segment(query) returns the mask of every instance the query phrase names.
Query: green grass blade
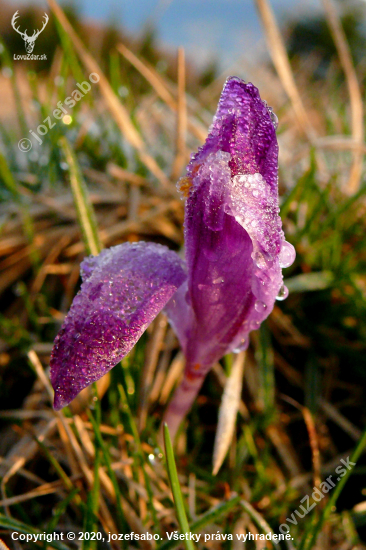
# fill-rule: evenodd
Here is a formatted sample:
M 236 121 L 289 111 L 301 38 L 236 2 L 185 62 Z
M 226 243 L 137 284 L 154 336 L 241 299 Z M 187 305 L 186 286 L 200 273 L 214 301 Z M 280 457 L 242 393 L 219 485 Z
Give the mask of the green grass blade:
M 127 395 L 125 393 L 124 389 L 120 383 L 118 386 L 118 390 L 123 404 L 123 408 L 127 415 L 136 448 L 136 452 L 140 467 L 143 473 L 147 493 L 148 501 L 148 506 L 151 513 L 151 516 L 154 527 L 157 528 L 158 524 L 158 520 L 153 502 L 153 493 L 150 482 L 149 477 L 146 472 L 144 466 L 145 459 L 137 426 L 128 403 Z
M 169 478 L 178 520 L 182 534 L 188 534 L 190 530 L 186 514 L 176 467 L 172 444 L 167 423 L 164 426 L 164 441 L 166 453 L 166 458 L 168 474 Z M 185 546 L 187 550 L 194 550 L 194 546 L 191 540 L 185 540 Z
M 256 511 L 250 503 L 244 500 L 241 500 L 240 503 L 243 508 L 249 515 L 257 525 L 264 533 L 273 535 L 273 532 L 271 528 L 261 515 Z
M 71 70 L 74 77 L 76 81 L 80 83 L 85 80 L 85 76 L 80 64 L 72 43 L 68 34 L 59 20 L 55 12 L 53 12 L 56 26 L 61 42 L 62 48 Z M 87 100 L 91 100 L 87 98 Z
M 0 527 L 8 530 L 26 534 L 42 534 L 45 532 L 34 528 L 19 521 L 0 514 Z M 49 541 L 48 546 L 57 550 L 70 550 L 70 548 L 59 541 Z
M 10 79 L 16 107 L 16 111 L 19 123 L 19 126 L 22 133 L 23 137 L 27 136 L 29 131 L 23 107 L 21 99 L 20 88 L 19 84 L 12 59 L 6 46 L 2 38 L 0 36 L 0 44 L 2 47 L 2 68 L 5 66 L 11 70 L 11 74 Z
M 275 386 L 274 363 L 274 355 L 271 340 L 271 336 L 266 323 L 263 322 L 259 330 L 259 345 L 256 353 L 258 368 L 259 366 L 260 386 L 260 401 L 264 411 L 267 412 L 271 412 L 274 410 L 275 400 Z
M 92 489 L 88 494 L 84 515 L 84 532 L 87 533 L 98 532 L 98 516 L 99 504 L 100 484 L 99 471 L 101 464 L 102 453 L 98 437 L 95 440 L 94 473 L 94 480 Z M 99 427 L 101 422 L 101 411 L 96 382 L 94 382 L 92 386 L 94 399 L 95 421 L 95 425 Z M 84 550 L 96 550 L 98 541 L 84 538 L 82 548 Z
M 18 205 L 21 216 L 24 235 L 29 243 L 33 243 L 35 232 L 32 219 L 29 213 L 27 204 L 23 203 L 21 192 L 20 193 L 18 184 L 13 175 L 6 159 L 0 151 L 0 181 L 2 181 L 7 189 L 12 195 L 14 200 Z M 30 258 L 35 267 L 37 266 L 39 259 L 38 254 L 36 250 L 31 250 L 30 254 Z
M 97 225 L 94 210 L 89 198 L 88 191 L 75 155 L 69 143 L 65 137 L 61 137 L 60 141 L 69 169 L 71 187 L 77 212 L 79 222 L 83 237 L 85 247 L 88 254 L 98 255 L 102 247 L 99 238 Z
M 65 513 L 66 509 L 76 496 L 78 496 L 79 488 L 74 488 L 62 502 L 61 502 L 55 507 L 51 521 L 48 523 L 47 527 L 46 532 L 50 533 L 54 532 L 59 524 L 61 516 Z M 47 548 L 48 543 L 46 543 Z
M 288 194 L 288 195 L 284 197 L 281 206 L 281 215 L 282 219 L 285 219 L 290 211 L 291 205 L 294 201 L 301 201 L 302 196 L 304 192 L 309 186 L 314 184 L 315 170 L 314 155 L 312 155 L 311 160 L 312 160 L 310 168 L 300 177 L 296 184 Z
M 117 96 L 118 94 L 118 90 L 122 85 L 122 81 L 120 71 L 120 55 L 116 52 L 111 52 L 110 57 L 109 71 L 110 73 L 111 85 Z
M 100 489 L 99 470 L 101 460 L 100 448 L 96 447 L 95 451 L 94 468 L 94 481 L 92 489 L 88 495 L 86 506 L 84 524 L 84 532 L 90 533 L 98 531 L 97 515 L 99 506 L 99 493 Z M 84 539 L 82 549 L 85 550 L 95 549 L 96 547 L 97 541 Z
M 313 517 L 310 519 L 306 527 L 299 545 L 297 549 L 298 550 L 304 550 L 304 545 L 310 538 L 310 536 L 317 524 L 318 519 L 316 513 L 314 513 Z
M 194 532 L 198 531 L 202 529 L 207 525 L 215 522 L 220 518 L 227 515 L 234 509 L 235 509 L 240 502 L 241 497 L 236 496 L 231 499 L 225 502 L 214 507 L 204 514 L 191 525 L 191 531 Z
M 332 209 L 322 227 L 322 231 L 331 227 L 335 226 L 337 221 L 343 213 L 352 207 L 360 198 L 365 196 L 366 192 L 366 183 L 363 183 L 357 192 L 349 198 L 345 200 L 340 202 L 338 208 L 334 208 Z M 352 216 L 349 215 L 349 219 L 352 219 Z
M 321 271 L 319 272 L 305 273 L 297 275 L 285 280 L 285 283 L 290 293 L 299 292 L 305 292 L 310 291 L 323 290 L 332 286 L 335 282 L 335 278 L 334 274 L 330 271 Z
M 242 497 L 236 496 L 231 499 L 223 503 L 218 505 L 204 513 L 201 517 L 191 524 L 190 529 L 191 533 L 196 533 L 203 529 L 206 526 L 216 522 L 219 519 L 224 517 L 237 507 Z M 181 540 L 167 540 L 159 546 L 159 550 L 170 550 L 177 547 L 181 544 Z
M 121 495 L 119 487 L 115 473 L 111 465 L 111 458 L 102 437 L 98 424 L 92 414 L 88 411 L 89 419 L 92 423 L 96 441 L 102 452 L 106 466 L 107 466 L 108 474 L 112 482 L 116 497 L 116 505 L 118 518 L 121 530 L 126 532 L 127 527 L 122 508 L 121 501 Z
M 65 472 L 62 467 L 43 442 L 38 438 L 35 435 L 34 438 L 40 448 L 48 460 L 64 483 L 66 488 L 71 491 L 73 490 L 73 485 L 71 481 Z M 76 503 L 79 504 L 81 502 L 79 498 L 77 498 Z
M 336 505 L 337 500 L 353 470 L 348 468 L 346 473 L 339 482 L 332 493 L 324 509 L 307 542 L 301 544 L 300 548 L 307 550 L 311 550 L 315 545 L 319 533 L 323 525 Z M 366 428 L 361 437 L 350 458 L 350 462 L 357 463 L 357 461 L 366 447 Z
M 13 176 L 7 163 L 5 158 L 0 151 L 0 176 L 5 186 L 8 190 L 13 196 L 15 200 L 20 201 L 19 190 L 16 182 Z

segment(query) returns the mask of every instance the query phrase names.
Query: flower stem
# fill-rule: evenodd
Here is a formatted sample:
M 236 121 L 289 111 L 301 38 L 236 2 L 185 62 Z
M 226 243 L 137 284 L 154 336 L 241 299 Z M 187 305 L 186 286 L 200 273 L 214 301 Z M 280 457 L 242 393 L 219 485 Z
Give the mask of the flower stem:
M 163 424 L 166 423 L 168 425 L 172 440 L 174 439 L 181 423 L 190 409 L 202 385 L 205 378 L 206 372 L 202 373 L 192 373 L 191 369 L 186 368 L 183 380 L 177 388 L 169 405 L 164 415 Z

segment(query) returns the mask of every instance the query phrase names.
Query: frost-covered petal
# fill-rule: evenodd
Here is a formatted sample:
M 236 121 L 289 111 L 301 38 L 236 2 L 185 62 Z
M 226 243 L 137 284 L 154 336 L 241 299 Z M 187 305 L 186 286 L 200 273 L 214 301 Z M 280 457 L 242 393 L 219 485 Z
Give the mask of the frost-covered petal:
M 214 362 L 230 351 L 244 349 L 248 346 L 250 331 L 257 328 L 271 311 L 277 294 L 282 292 L 282 268 L 290 265 L 294 258 L 294 248 L 285 242 L 278 207 L 278 148 L 276 136 L 276 119 L 253 85 L 234 77 L 227 79 L 206 143 L 193 156 L 187 168 L 187 175 L 178 182 L 178 187 L 187 199 L 185 215 L 185 236 L 188 279 L 166 306 L 166 310 L 176 331 L 187 360 L 184 377 L 169 406 L 165 418 L 173 435 L 190 408 L 204 379 Z
M 215 170 L 205 173 L 206 165 L 202 166 L 199 176 L 201 180 L 200 185 L 192 189 L 186 204 L 185 229 L 186 239 L 186 254 L 188 267 L 188 280 L 174 296 L 168 304 L 166 309 L 179 338 L 189 364 L 197 368 L 206 370 L 225 353 L 232 340 L 254 306 L 254 297 L 251 291 L 252 262 L 248 263 L 252 252 L 252 243 L 246 231 L 236 222 L 235 218 L 224 211 L 224 200 L 219 194 L 208 203 L 215 206 L 209 213 L 206 209 L 210 189 L 221 182 L 223 190 L 230 181 L 230 173 L 222 158 L 215 161 L 211 157 L 209 167 Z
M 86 258 L 81 265 L 81 273 L 83 282 L 59 333 L 56 338 L 51 358 L 51 380 L 55 393 L 54 408 L 58 410 L 69 403 L 82 389 L 100 378 L 114 366 L 130 351 L 147 327 L 185 280 L 186 276 L 183 263 L 177 254 L 159 244 L 139 242 L 134 244 L 125 243 L 102 251 L 98 256 Z
M 225 353 L 236 348 L 245 348 L 248 344 L 248 333 L 259 326 L 272 309 L 282 285 L 281 258 L 286 257 L 286 266 L 293 262 L 294 250 L 284 239 L 278 205 L 278 149 L 274 116 L 253 85 L 234 77 L 227 80 L 206 142 L 193 157 L 187 168 L 187 176 L 181 180 L 179 187 L 187 193 L 185 224 L 186 252 L 188 275 L 185 309 L 190 308 L 193 322 L 186 326 L 187 313 L 179 321 L 177 295 L 166 308 L 176 330 L 190 365 L 205 370 Z
M 272 111 L 261 98 L 258 89 L 251 83 L 247 83 L 236 77 L 229 77 L 226 82 L 220 98 L 219 104 L 205 143 L 192 158 L 187 168 L 187 177 L 193 178 L 197 172 L 198 167 L 204 163 L 209 155 L 218 151 L 230 153 L 230 160 L 229 164 L 232 176 L 260 172 L 267 183 L 272 189 L 277 191 L 278 177 L 278 146 L 276 136 L 276 127 L 275 116 Z

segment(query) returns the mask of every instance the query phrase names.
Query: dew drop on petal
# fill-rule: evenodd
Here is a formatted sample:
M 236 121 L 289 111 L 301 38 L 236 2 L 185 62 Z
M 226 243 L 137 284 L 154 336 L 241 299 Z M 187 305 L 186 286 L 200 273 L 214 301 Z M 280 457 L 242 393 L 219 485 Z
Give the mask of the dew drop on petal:
M 289 293 L 288 288 L 284 285 L 282 285 L 279 291 L 277 297 L 276 295 L 276 300 L 281 301 L 285 300 L 287 297 Z
M 276 114 L 274 112 L 272 108 L 268 106 L 268 112 L 269 110 L 271 120 L 275 128 L 276 131 L 278 127 L 278 118 Z
M 267 309 L 267 305 L 263 302 L 259 300 L 257 300 L 254 305 L 255 309 L 258 313 L 262 313 Z
M 240 342 L 232 351 L 234 353 L 239 353 L 247 348 L 247 342 L 246 338 L 243 338 Z
M 296 255 L 295 249 L 292 244 L 286 241 L 283 241 L 282 244 L 279 256 L 279 259 L 280 267 L 283 268 L 289 267 L 294 262 Z
M 262 269 L 266 268 L 266 262 L 264 257 L 262 253 L 258 251 L 256 253 L 255 251 L 253 258 L 255 263 L 259 269 Z

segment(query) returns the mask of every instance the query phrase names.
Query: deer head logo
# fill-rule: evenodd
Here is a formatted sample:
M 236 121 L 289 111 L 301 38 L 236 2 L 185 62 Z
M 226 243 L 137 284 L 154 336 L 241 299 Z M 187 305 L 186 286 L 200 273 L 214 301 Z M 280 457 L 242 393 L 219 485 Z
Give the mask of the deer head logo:
M 27 29 L 23 32 L 21 32 L 19 27 L 20 26 L 16 27 L 16 23 L 19 16 L 19 10 L 17 10 L 12 17 L 11 24 L 15 31 L 19 33 L 25 42 L 25 48 L 27 53 L 32 53 L 34 48 L 35 42 L 41 32 L 43 31 L 47 24 L 49 19 L 48 15 L 45 12 L 44 17 L 44 21 L 41 29 L 36 31 L 35 29 L 32 36 L 27 36 Z

